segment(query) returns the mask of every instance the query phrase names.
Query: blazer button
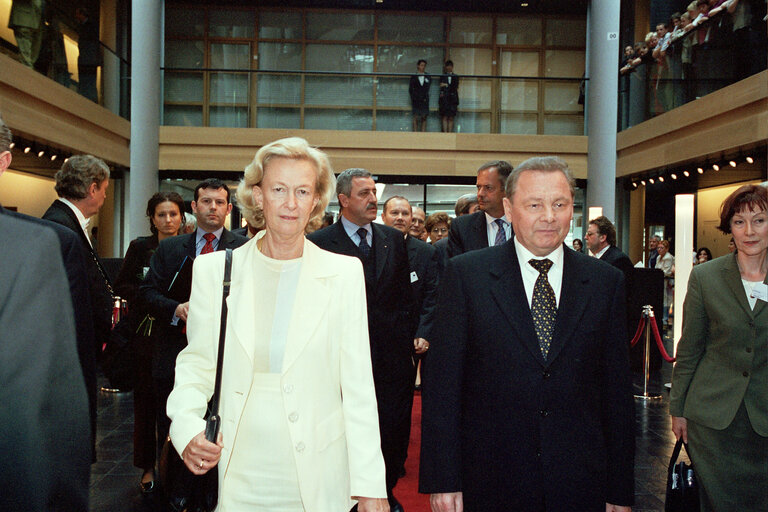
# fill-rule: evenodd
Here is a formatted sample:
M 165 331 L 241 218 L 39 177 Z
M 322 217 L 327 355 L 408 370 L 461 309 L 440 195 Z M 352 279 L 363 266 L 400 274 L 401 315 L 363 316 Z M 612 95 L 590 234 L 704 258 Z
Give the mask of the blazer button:
M 551 375 L 549 371 L 545 370 L 542 374 L 543 378 L 548 379 Z
M 294 390 L 294 386 L 291 384 L 286 384 L 283 389 L 285 393 L 290 393 Z
M 549 412 L 550 411 L 544 410 L 540 410 L 539 412 L 542 417 L 544 417 L 548 416 Z
M 749 373 L 748 371 L 744 371 L 742 375 L 745 377 L 749 377 Z
M 297 422 L 299 417 L 298 413 L 294 412 L 291 412 L 288 417 L 289 421 L 293 423 Z
M 295 448 L 297 452 L 301 453 L 302 452 L 305 450 L 305 445 L 303 442 L 299 442 L 296 446 Z

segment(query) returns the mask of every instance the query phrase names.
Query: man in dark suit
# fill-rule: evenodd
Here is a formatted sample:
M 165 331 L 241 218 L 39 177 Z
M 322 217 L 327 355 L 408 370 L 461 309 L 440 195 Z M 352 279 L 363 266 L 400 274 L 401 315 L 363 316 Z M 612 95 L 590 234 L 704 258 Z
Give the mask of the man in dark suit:
M 347 169 L 338 176 L 336 192 L 342 209 L 342 217 L 335 224 L 311 234 L 307 238 L 323 249 L 360 258 L 365 271 L 368 320 L 374 382 L 376 390 L 382 451 L 386 467 L 386 486 L 392 512 L 402 511 L 402 507 L 391 493 L 406 458 L 410 427 L 410 414 L 413 397 L 413 345 L 412 324 L 413 299 L 410 292 L 409 263 L 403 234 L 398 230 L 372 222 L 377 216 L 377 203 L 375 183 L 369 172 L 362 169 Z
M 648 257 L 647 268 L 655 269 L 658 256 L 658 246 L 661 240 L 659 236 L 655 235 L 649 238 L 649 253 Z
M 622 271 L 628 280 L 634 267 L 629 257 L 616 247 L 616 232 L 615 228 L 609 219 L 604 216 L 599 216 L 589 222 L 588 230 L 585 236 L 585 242 L 592 256 L 612 265 Z
M 5 454 L 0 461 L 0 480 L 4 484 L 0 496 L 0 510 L 21 510 L 39 512 L 54 510 L 87 510 L 89 476 L 91 457 L 87 396 L 78 362 L 72 306 L 57 235 L 50 228 L 6 215 L 0 215 L 0 237 L 8 243 L 0 244 L 0 352 L 0 449 Z
M 432 246 L 413 237 L 408 234 L 412 213 L 410 202 L 402 196 L 392 196 L 384 203 L 381 217 L 384 224 L 399 230 L 404 234 L 409 261 L 411 289 L 413 293 L 414 309 L 412 314 L 413 326 L 414 347 L 416 354 L 423 354 L 429 347 L 428 340 L 433 318 L 435 302 L 435 296 L 440 268 L 440 258 L 439 251 Z
M 235 249 L 247 242 L 247 238 L 232 233 L 224 228 L 225 221 L 231 210 L 230 191 L 226 184 L 219 179 L 211 178 L 203 181 L 196 186 L 191 206 L 197 221 L 197 228 L 195 232 L 164 239 L 158 246 L 150 261 L 150 267 L 146 277 L 140 288 L 140 292 L 147 306 L 148 311 L 155 319 L 158 334 L 153 361 L 153 377 L 155 381 L 157 404 L 158 444 L 163 445 L 171 423 L 166 414 L 166 402 L 174 384 L 176 355 L 187 345 L 185 328 L 189 306 L 189 295 L 191 287 L 191 263 L 197 255 L 229 248 Z
M 431 84 L 431 79 L 425 72 L 427 61 L 421 58 L 417 63 L 417 74 L 411 76 L 409 84 L 409 93 L 412 105 L 413 125 L 413 132 L 426 130 L 427 119 L 429 112 L 429 92 Z
M 88 396 L 92 438 L 92 450 L 95 446 L 96 414 L 97 405 L 96 400 L 97 391 L 96 374 L 96 355 L 91 304 L 86 267 L 86 255 L 79 238 L 73 231 L 58 224 L 8 210 L 0 206 L 0 215 L 6 215 L 49 227 L 55 232 L 59 239 L 60 251 L 67 277 L 73 307 L 78 356 Z M 12 158 L 10 147 L 13 135 L 0 116 L 0 177 L 11 164 Z
M 634 412 L 625 329 L 623 277 L 619 271 L 564 247 L 573 213 L 574 181 L 564 161 L 553 156 L 526 160 L 511 175 L 506 184 L 505 210 L 513 225 L 515 236 L 510 242 L 450 259 L 441 280 L 430 354 L 423 376 L 423 408 L 420 492 L 431 493 L 432 510 L 476 512 L 539 511 L 629 511 L 633 500 Z
M 502 244 L 511 238 L 513 231 L 509 222 L 505 217 L 503 204 L 505 179 L 510 175 L 513 168 L 509 162 L 503 161 L 493 161 L 482 165 L 478 170 L 476 179 L 478 205 L 481 211 L 468 215 L 457 217 L 451 224 L 447 253 L 449 258 L 474 250 Z

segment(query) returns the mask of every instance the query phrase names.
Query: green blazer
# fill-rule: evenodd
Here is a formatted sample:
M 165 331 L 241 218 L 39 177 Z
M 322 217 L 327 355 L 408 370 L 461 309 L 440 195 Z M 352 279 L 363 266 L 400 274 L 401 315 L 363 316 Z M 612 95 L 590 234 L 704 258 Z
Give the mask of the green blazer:
M 27 28 L 36 29 L 40 28 L 42 13 L 42 0 L 14 0 L 12 4 L 9 20 L 8 27 L 12 29 L 21 28 Z
M 768 304 L 758 299 L 753 311 L 749 305 L 734 253 L 694 267 L 690 277 L 687 294 L 684 301 L 682 334 L 677 350 L 677 360 L 673 373 L 670 407 L 670 415 L 684 417 L 712 429 L 722 430 L 729 426 L 743 400 L 753 428 L 760 436 L 768 436 Z

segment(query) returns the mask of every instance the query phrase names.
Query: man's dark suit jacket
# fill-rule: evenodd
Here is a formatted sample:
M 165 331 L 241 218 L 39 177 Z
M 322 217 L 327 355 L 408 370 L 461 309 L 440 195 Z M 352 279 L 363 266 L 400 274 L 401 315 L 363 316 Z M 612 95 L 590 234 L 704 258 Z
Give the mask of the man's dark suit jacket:
M 69 289 L 73 307 L 78 356 L 88 397 L 93 445 L 91 449 L 95 449 L 95 438 L 97 403 L 96 361 L 97 349 L 94 332 L 91 304 L 86 263 L 88 258 L 78 236 L 69 229 L 57 223 L 22 214 L 5 209 L 0 206 L 0 215 L 5 215 L 50 228 L 55 232 L 59 240 L 60 251 L 69 285 Z M 29 237 L 17 240 L 18 244 L 29 242 Z
M 74 212 L 62 201 L 56 199 L 44 214 L 42 218 L 67 227 L 77 235 L 87 256 L 85 261 L 91 300 L 93 324 L 95 335 L 95 341 L 97 353 L 101 351 L 101 346 L 107 339 L 111 328 L 113 301 L 110 289 L 111 285 L 105 272 L 101 265 L 98 255 L 87 239 Z
M 413 301 L 409 279 L 409 261 L 403 234 L 398 230 L 381 224 L 371 223 L 373 234 L 372 254 L 375 254 L 375 276 L 366 276 L 367 309 L 373 373 L 377 397 L 382 448 L 386 467 L 388 492 L 394 487 L 407 454 L 408 438 L 410 430 L 410 413 L 413 395 L 413 346 L 412 325 Z M 308 235 L 308 239 L 323 249 L 336 253 L 360 257 L 359 249 L 347 234 L 341 221 Z
M 435 247 L 409 235 L 405 237 L 410 269 L 410 277 L 414 300 L 413 325 L 414 325 L 412 338 L 423 338 L 429 340 L 429 333 L 432 326 L 440 266 L 440 253 Z
M 4 486 L 0 494 L 0 510 L 41 512 L 52 510 L 87 510 L 91 454 L 87 396 L 78 360 L 74 318 L 67 279 L 60 254 L 59 239 L 52 229 L 4 214 L 0 216 L 0 237 L 7 242 L 0 245 L 0 375 L 0 450 L 4 455 L 0 460 L 0 480 Z
M 452 220 L 449 236 L 448 249 L 448 257 L 450 258 L 471 251 L 488 247 L 487 221 L 485 212 L 478 211 L 472 214 L 460 216 Z
M 628 256 L 615 246 L 611 245 L 599 259 L 617 268 L 623 272 L 626 278 L 629 278 L 629 275 L 634 267 Z
M 513 240 L 504 244 L 450 259 L 441 280 L 429 357 L 422 374 L 423 411 L 420 491 L 426 493 L 463 492 L 465 511 L 605 511 L 605 502 L 628 506 L 633 502 L 634 411 L 626 337 L 623 277 L 621 273 L 587 256 L 565 248 L 563 263 L 563 278 L 552 344 L 546 359 L 541 354 Z

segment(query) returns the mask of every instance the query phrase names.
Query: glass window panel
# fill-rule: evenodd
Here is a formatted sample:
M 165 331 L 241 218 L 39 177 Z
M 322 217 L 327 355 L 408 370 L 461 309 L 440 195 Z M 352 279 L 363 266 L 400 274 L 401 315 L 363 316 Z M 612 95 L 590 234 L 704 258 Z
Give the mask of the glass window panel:
M 457 117 L 455 119 L 455 131 L 465 133 L 490 133 L 491 121 L 491 117 L 490 113 L 466 112 L 463 111 L 458 113 Z
M 239 38 L 252 38 L 254 35 L 255 17 L 255 11 L 251 10 L 211 10 L 209 13 L 209 36 L 214 37 Z
M 210 107 L 209 112 L 209 126 L 214 127 L 224 127 L 247 128 L 249 123 L 248 120 L 249 115 L 247 107 Z
M 578 105 L 579 91 L 579 82 L 551 82 L 545 84 L 544 91 L 544 105 L 546 111 L 559 111 L 582 112 L 582 105 Z
M 165 41 L 165 67 L 170 68 L 203 68 L 204 62 L 204 43 L 201 41 L 172 41 Z
M 300 110 L 297 108 L 270 108 L 262 107 L 257 110 L 257 128 L 275 128 L 300 129 Z
M 499 73 L 504 76 L 536 77 L 540 76 L 539 71 L 539 52 L 509 51 L 501 51 L 501 63 Z
M 165 13 L 165 20 L 164 18 L 166 36 L 171 36 L 202 37 L 204 34 L 204 22 L 205 18 L 204 11 L 200 9 L 195 9 L 175 7 L 167 7 Z
M 307 15 L 307 39 L 347 41 L 366 40 L 374 40 L 374 16 L 370 14 L 340 13 L 323 13 L 309 12 Z
M 479 79 L 465 79 L 460 82 L 459 91 L 459 110 L 470 109 L 490 109 L 491 105 L 492 89 L 492 81 Z
M 580 51 L 549 50 L 545 52 L 545 72 L 544 76 L 550 77 L 573 78 L 580 78 L 584 75 L 585 67 L 585 51 Z
M 198 106 L 189 106 L 165 105 L 164 110 L 164 125 L 169 126 L 203 126 L 203 122 L 202 107 Z
M 373 46 L 357 45 L 339 45 L 317 44 L 308 44 L 306 47 L 306 69 L 313 71 L 365 72 L 373 72 L 374 53 Z
M 324 76 L 306 76 L 305 81 L 305 105 L 330 105 L 353 106 L 362 106 L 371 107 L 373 98 L 373 77 L 346 77 Z
M 210 58 L 211 68 L 218 69 L 239 69 L 246 70 L 250 68 L 250 44 L 225 44 L 213 43 L 211 46 Z
M 442 70 L 443 58 L 445 53 L 443 48 L 435 47 L 382 46 L 379 46 L 378 50 L 377 67 L 378 71 L 388 73 L 407 73 L 411 74 L 415 73 L 418 60 L 423 59 L 427 61 L 427 66 L 426 70 L 427 74 L 439 74 Z
M 508 45 L 541 45 L 542 20 L 537 18 L 517 17 L 501 17 L 497 19 L 497 31 L 496 40 L 497 44 Z
M 451 43 L 470 44 L 491 44 L 492 30 L 492 20 L 490 17 L 486 18 L 480 17 L 464 17 L 456 16 L 451 18 L 450 23 L 450 35 L 449 40 Z
M 428 43 L 433 42 L 444 42 L 444 18 L 441 16 L 424 16 L 379 14 L 378 37 L 379 41 L 394 41 Z
M 372 110 L 332 109 L 305 109 L 304 120 L 304 129 L 311 129 L 352 130 L 365 131 L 372 131 Z
M 409 79 L 406 77 L 399 78 L 391 77 L 380 77 L 377 81 L 376 89 L 377 101 L 377 106 L 390 107 L 400 107 L 411 108 L 410 98 L 408 90 L 409 86 Z M 438 94 L 436 88 L 429 92 L 434 90 L 434 94 Z
M 200 73 L 177 73 L 165 72 L 164 77 L 164 93 L 165 101 L 170 102 L 203 102 L 203 75 Z
M 412 119 L 410 111 L 377 110 L 376 115 L 376 131 L 412 131 Z
M 210 103 L 217 103 L 238 104 L 248 103 L 249 75 L 245 74 L 217 73 L 212 73 L 210 80 Z
M 461 48 L 451 48 L 449 58 L 454 62 L 454 73 L 461 75 L 492 75 L 492 65 L 493 57 L 491 49 Z
M 569 19 L 548 19 L 546 22 L 546 37 L 545 41 L 547 46 L 586 46 L 586 19 L 580 19 L 573 20 Z
M 537 134 L 537 115 L 533 114 L 502 114 L 500 120 L 500 132 L 504 134 L 510 134 L 533 135 Z
M 299 104 L 301 100 L 301 77 L 297 75 L 277 75 L 259 74 L 257 84 L 257 100 L 259 104 Z
M 538 105 L 538 81 L 501 81 L 501 106 L 502 110 L 519 110 L 537 111 Z
M 268 70 L 293 71 L 302 69 L 302 45 L 290 43 L 259 43 L 258 48 L 258 65 L 259 69 Z
M 584 121 L 583 116 L 559 115 L 548 115 L 544 117 L 544 134 L 551 135 L 584 135 Z
M 276 12 L 266 11 L 259 12 L 259 37 L 269 39 L 300 39 L 302 36 L 302 22 L 301 13 L 297 12 L 274 11 Z

